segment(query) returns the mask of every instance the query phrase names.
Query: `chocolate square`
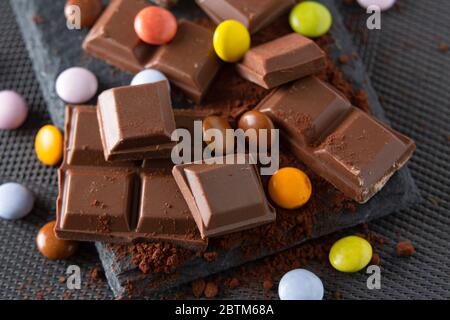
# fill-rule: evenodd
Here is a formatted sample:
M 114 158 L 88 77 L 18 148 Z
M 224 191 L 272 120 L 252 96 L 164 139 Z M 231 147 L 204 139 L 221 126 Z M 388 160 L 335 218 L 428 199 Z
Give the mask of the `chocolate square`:
M 146 67 L 156 68 L 165 74 L 171 82 L 181 89 L 196 102 L 200 101 L 206 93 L 216 74 L 220 66 L 220 62 L 215 53 L 213 46 L 213 31 L 186 20 L 180 20 L 177 33 L 174 39 L 169 43 L 160 47 Z
M 162 149 L 171 149 L 174 144 L 171 140 L 171 134 L 176 129 L 169 91 L 165 80 L 156 83 L 114 88 L 103 92 L 98 98 L 98 118 L 103 146 L 106 160 L 125 159 L 143 159 L 153 152 L 157 156 L 158 151 Z
M 230 233 L 275 221 L 275 213 L 267 201 L 256 166 L 251 164 L 217 164 L 195 163 L 175 166 L 173 172 L 175 178 L 189 206 L 203 238 Z
M 254 33 L 268 25 L 285 12 L 295 4 L 295 0 L 196 0 L 196 2 L 211 19 L 218 24 L 223 21 L 231 19 L 239 21 L 247 27 L 251 33 Z
M 63 210 L 64 214 L 61 218 L 61 227 L 71 230 L 87 230 L 101 233 L 120 232 L 126 232 L 130 230 L 131 226 L 130 218 L 133 189 L 133 175 L 124 172 L 109 170 L 101 171 L 72 169 L 67 171 L 65 179 Z
M 136 73 L 142 70 L 153 54 L 155 47 L 147 44 L 140 40 L 134 29 L 134 20 L 139 11 L 148 6 L 143 0 L 114 0 L 108 5 L 87 36 L 83 44 L 83 49 L 90 54 L 109 63 L 125 71 L 132 73 Z
M 146 172 L 141 175 L 141 194 L 138 223 L 136 231 L 140 233 L 173 234 L 189 237 L 189 235 L 198 232 L 195 222 L 185 201 L 173 177 L 170 172 L 154 170 L 151 172 Z

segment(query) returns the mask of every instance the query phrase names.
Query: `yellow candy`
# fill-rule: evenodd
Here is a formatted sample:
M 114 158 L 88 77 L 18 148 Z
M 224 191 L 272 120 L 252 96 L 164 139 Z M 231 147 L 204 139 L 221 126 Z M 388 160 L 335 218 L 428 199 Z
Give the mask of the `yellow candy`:
M 358 236 L 348 236 L 337 241 L 332 247 L 329 254 L 329 260 L 332 266 L 339 271 L 344 272 L 358 272 L 368 265 L 372 258 L 372 247 L 368 241 Z
M 35 141 L 35 151 L 38 158 L 43 164 L 52 166 L 57 164 L 61 160 L 63 151 L 63 136 L 59 129 L 54 126 L 50 125 L 46 125 L 40 129 L 36 136 Z
M 219 24 L 214 33 L 213 43 L 216 54 L 224 61 L 229 62 L 236 62 L 240 60 L 249 49 L 251 41 L 249 32 L 243 24 L 234 20 L 226 20 Z
M 312 188 L 310 180 L 304 172 L 296 168 L 287 167 L 279 170 L 271 177 L 268 188 L 269 194 L 272 200 L 279 206 L 286 209 L 294 209 L 302 206 L 307 203 L 312 193 Z

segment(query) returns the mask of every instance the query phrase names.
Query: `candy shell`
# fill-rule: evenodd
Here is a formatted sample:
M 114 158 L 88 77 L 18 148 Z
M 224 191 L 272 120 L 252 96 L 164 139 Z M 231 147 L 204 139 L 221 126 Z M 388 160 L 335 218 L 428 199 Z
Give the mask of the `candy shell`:
M 90 71 L 81 67 L 72 67 L 62 72 L 58 77 L 56 81 L 56 92 L 61 99 L 68 103 L 79 104 L 86 102 L 93 98 L 97 91 L 98 87 L 98 82 L 96 76 Z
M 78 247 L 78 243 L 74 241 L 64 240 L 57 238 L 54 231 L 56 221 L 50 221 L 42 227 L 39 231 L 36 239 L 36 243 L 37 247 L 41 254 L 51 260 L 57 260 L 66 259 L 72 256 L 76 251 Z
M 313 273 L 307 270 L 303 269 L 294 269 L 285 274 L 280 281 L 278 289 L 278 293 L 281 300 L 323 300 L 324 290 L 323 284 L 320 278 Z
M 40 129 L 35 138 L 35 151 L 38 158 L 43 164 L 51 166 L 58 164 L 62 157 L 63 149 L 63 136 L 59 129 L 52 125 L 46 125 Z
M 167 81 L 168 87 L 170 91 L 170 86 L 168 78 L 161 72 L 159 70 L 153 69 L 146 69 L 142 71 L 141 71 L 134 76 L 132 80 L 130 85 L 135 85 L 148 84 L 157 82 L 162 81 Z
M 216 27 L 213 38 L 213 43 L 215 51 L 219 58 L 226 62 L 238 62 L 250 48 L 251 40 L 249 30 L 241 23 L 234 20 L 225 20 Z
M 302 171 L 296 168 L 286 167 L 278 170 L 270 179 L 268 189 L 271 199 L 279 206 L 286 209 L 295 209 L 300 207 L 307 203 L 312 193 L 312 186 L 309 177 Z
M 356 1 L 360 4 L 359 5 L 366 9 L 373 5 L 378 6 L 382 12 L 389 9 L 395 5 L 396 0 L 358 0 Z
M 162 45 L 172 40 L 176 34 L 177 30 L 177 21 L 174 15 L 169 11 L 163 8 L 155 6 L 148 6 L 140 11 L 136 16 L 134 22 L 134 28 L 136 33 L 141 40 L 149 44 L 156 45 Z
M 271 130 L 276 129 L 271 119 L 265 114 L 259 111 L 253 110 L 244 113 L 240 118 L 237 126 L 245 132 L 250 129 L 256 130 L 257 137 L 259 145 L 261 130 L 267 130 L 267 140 L 266 144 L 267 148 L 270 148 L 272 143 L 272 135 Z
M 4 184 L 0 186 L 0 218 L 8 220 L 13 220 L 20 219 L 24 217 L 33 209 L 34 201 L 34 196 L 32 192 L 27 188 L 19 183 L 10 182 Z
M 332 23 L 332 16 L 327 7 L 320 3 L 313 1 L 305 1 L 296 5 L 290 12 L 289 21 L 292 29 L 296 32 L 304 36 L 312 38 L 317 38 L 327 33 L 331 27 Z
M 27 118 L 28 110 L 25 100 L 17 93 L 9 90 L 0 91 L 0 130 L 10 130 L 15 129 L 21 126 Z
M 358 272 L 368 265 L 372 258 L 372 247 L 368 241 L 358 236 L 349 236 L 341 239 L 334 243 L 329 254 L 329 260 L 332 266 L 339 271 L 344 272 Z

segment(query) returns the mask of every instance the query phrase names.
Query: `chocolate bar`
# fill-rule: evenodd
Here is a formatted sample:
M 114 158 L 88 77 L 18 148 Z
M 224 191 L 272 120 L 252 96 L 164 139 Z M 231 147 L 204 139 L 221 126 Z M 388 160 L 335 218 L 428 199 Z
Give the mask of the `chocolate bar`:
M 281 15 L 286 12 L 289 8 L 295 4 L 296 0 L 196 0 L 196 2 L 211 19 L 218 24 L 225 20 L 231 19 L 236 20 L 244 24 L 252 34 L 268 25 Z
M 171 134 L 176 128 L 169 91 L 166 81 L 161 81 L 154 83 L 135 86 L 127 86 L 110 89 L 99 95 L 97 112 L 105 158 L 107 161 L 120 160 L 141 160 L 151 158 L 168 157 L 175 143 L 171 141 Z
M 178 185 L 186 200 L 203 238 L 222 235 L 254 227 L 274 221 L 276 217 L 275 209 L 267 202 L 261 181 L 255 165 L 251 164 L 244 158 L 241 165 L 238 161 L 231 164 L 224 159 L 222 164 L 216 163 L 196 163 L 176 165 L 173 169 L 173 174 Z M 226 158 L 233 157 L 237 159 L 240 155 L 230 155 Z
M 128 242 L 141 240 L 156 241 L 166 241 L 190 248 L 205 248 L 208 242 L 202 239 L 188 207 L 171 173 L 173 165 L 170 159 L 147 160 L 143 163 L 130 161 L 113 163 L 104 161 L 95 106 L 68 106 L 66 113 L 66 128 L 64 162 L 58 172 L 59 184 L 59 195 L 57 201 L 57 223 L 55 229 L 56 234 L 63 239 L 87 241 Z M 207 113 L 190 110 L 180 111 L 180 117 L 175 116 L 178 127 L 189 128 L 194 120 L 202 120 Z
M 291 81 L 299 79 L 306 76 L 316 74 L 325 68 L 325 54 L 315 42 L 296 33 L 290 34 L 250 49 L 245 55 L 242 62 L 237 65 L 237 70 L 242 77 L 267 89 L 273 88 Z
M 257 106 L 257 110 L 266 113 L 282 131 L 282 136 L 288 143 L 293 153 L 320 176 L 327 180 L 346 195 L 360 203 L 365 203 L 383 187 L 392 175 L 406 163 L 412 155 L 415 149 L 415 143 L 407 137 L 384 125 L 368 114 L 352 106 L 350 102 L 338 92 L 327 84 L 315 77 L 307 77 L 286 86 L 280 87 L 267 97 Z
M 213 44 L 213 31 L 186 20 L 180 20 L 175 38 L 169 43 L 159 47 L 152 59 L 145 67 L 156 68 L 165 74 L 171 82 L 181 89 L 197 103 L 202 99 L 213 80 L 220 66 L 220 62 L 214 51 Z
M 87 36 L 83 44 L 83 48 L 86 52 L 115 66 L 124 71 L 135 73 L 141 71 L 154 53 L 155 47 L 149 45 L 140 40 L 134 29 L 134 20 L 139 11 L 147 6 L 145 2 L 140 0 L 114 0 L 108 5 Z

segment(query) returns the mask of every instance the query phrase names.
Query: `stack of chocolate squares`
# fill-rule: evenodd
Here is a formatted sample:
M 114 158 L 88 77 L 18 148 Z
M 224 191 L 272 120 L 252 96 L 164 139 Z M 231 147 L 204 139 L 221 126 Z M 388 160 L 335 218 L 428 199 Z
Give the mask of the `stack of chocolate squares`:
M 141 241 L 170 241 L 182 246 L 205 249 L 209 237 L 215 237 L 272 222 L 276 219 L 276 211 L 267 200 L 257 166 L 250 163 L 246 154 L 231 155 L 245 160 L 234 164 L 208 164 L 202 161 L 174 166 L 170 156 L 175 144 L 170 137 L 176 128 L 188 129 L 194 135 L 194 120 L 203 120 L 212 113 L 206 110 L 173 109 L 167 82 L 113 88 L 104 92 L 98 97 L 98 106 L 68 106 L 67 111 L 64 161 L 59 171 L 59 190 L 56 233 L 62 239 L 116 242 Z M 413 141 L 381 123 L 371 116 L 354 108 L 342 94 L 314 76 L 325 67 L 325 53 L 312 41 L 294 33 L 252 48 L 236 67 L 241 77 L 273 91 L 255 108 L 270 117 L 281 132 L 282 141 L 300 160 L 350 198 L 363 204 L 380 190 L 393 174 L 408 161 L 415 149 Z M 176 37 L 168 44 L 157 47 L 144 44 L 134 33 L 132 20 L 145 4 L 136 0 L 116 0 L 111 3 L 88 35 L 83 46 L 87 52 L 132 74 L 148 67 L 159 69 L 192 100 L 200 101 L 207 91 L 221 65 L 212 46 L 213 31 L 191 22 L 180 20 Z M 268 24 L 291 6 L 293 1 L 282 1 L 272 8 L 273 1 L 263 1 L 257 12 L 248 12 L 239 4 L 247 1 L 197 1 L 215 22 L 234 17 L 247 25 L 252 32 Z

